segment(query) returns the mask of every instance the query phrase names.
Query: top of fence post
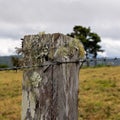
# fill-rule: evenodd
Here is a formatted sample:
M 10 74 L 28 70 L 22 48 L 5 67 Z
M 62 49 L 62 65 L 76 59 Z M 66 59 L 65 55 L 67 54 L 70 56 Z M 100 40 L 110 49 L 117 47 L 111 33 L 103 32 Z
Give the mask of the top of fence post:
M 23 43 L 23 47 L 22 47 L 24 55 L 24 59 L 25 65 L 39 65 L 46 62 L 51 61 L 69 61 L 78 60 L 84 57 L 84 51 L 82 43 L 77 39 L 69 37 L 59 33 L 55 33 L 53 34 L 44 34 L 30 35 L 24 36 Z
M 69 37 L 59 33 L 56 33 L 52 34 L 45 34 L 29 35 L 25 36 L 22 42 L 22 47 L 24 63 L 25 66 L 39 66 L 41 67 L 29 68 L 31 69 L 26 69 L 23 74 L 23 84 L 22 88 L 23 88 L 22 92 L 23 96 L 22 101 L 22 120 L 77 120 L 78 118 L 77 100 L 78 96 L 78 81 L 79 65 L 81 64 L 78 64 L 80 59 L 84 56 L 84 50 L 82 45 L 79 40 Z

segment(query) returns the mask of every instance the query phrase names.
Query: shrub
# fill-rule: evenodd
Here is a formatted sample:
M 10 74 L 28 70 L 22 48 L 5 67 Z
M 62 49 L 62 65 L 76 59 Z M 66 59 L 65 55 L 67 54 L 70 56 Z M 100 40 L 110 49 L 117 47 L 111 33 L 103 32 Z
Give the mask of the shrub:
M 8 65 L 4 64 L 0 64 L 0 68 L 8 68 Z

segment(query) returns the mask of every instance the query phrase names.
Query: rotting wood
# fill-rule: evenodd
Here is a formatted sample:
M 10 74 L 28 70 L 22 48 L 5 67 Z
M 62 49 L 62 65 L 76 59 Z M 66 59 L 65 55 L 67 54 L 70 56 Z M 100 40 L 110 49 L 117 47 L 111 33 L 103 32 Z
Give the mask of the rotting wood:
M 56 34 L 47 34 L 29 35 L 25 36 L 22 42 L 22 48 L 24 59 L 24 64 L 25 66 L 40 65 L 46 63 L 47 64 L 57 61 L 63 61 L 64 63 L 65 64 L 57 64 L 40 67 L 32 68 L 28 69 L 24 71 L 23 79 L 22 104 L 22 120 L 77 120 L 78 118 L 78 104 L 77 106 L 78 100 L 78 78 L 79 68 L 81 63 L 75 62 L 77 63 L 65 63 L 67 61 L 76 61 L 82 59 L 84 56 L 84 50 L 82 45 L 79 40 L 72 38 L 69 37 L 59 33 L 54 33 Z

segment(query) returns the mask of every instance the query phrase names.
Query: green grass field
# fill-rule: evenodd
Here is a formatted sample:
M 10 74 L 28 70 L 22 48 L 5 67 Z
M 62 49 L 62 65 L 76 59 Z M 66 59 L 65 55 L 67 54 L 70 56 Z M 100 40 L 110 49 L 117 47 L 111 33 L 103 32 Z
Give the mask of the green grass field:
M 79 120 L 120 120 L 120 71 L 120 67 L 103 67 L 99 68 L 89 68 L 81 69 L 80 73 L 79 90 L 79 108 L 78 106 L 79 114 Z M 22 76 L 22 71 L 18 71 L 17 73 L 14 71 L 3 71 L 1 72 L 0 73 L 0 120 L 20 120 L 21 118 L 21 94 Z

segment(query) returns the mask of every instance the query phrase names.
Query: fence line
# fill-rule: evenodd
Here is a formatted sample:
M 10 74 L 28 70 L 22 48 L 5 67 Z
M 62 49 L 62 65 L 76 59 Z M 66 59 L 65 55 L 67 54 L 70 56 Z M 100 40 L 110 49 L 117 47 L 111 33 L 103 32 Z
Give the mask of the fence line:
M 106 58 L 98 58 L 96 59 L 87 59 L 72 61 L 54 61 L 49 63 L 45 63 L 44 65 L 44 63 L 39 65 L 23 66 L 17 67 L 1 68 L 0 67 L 0 71 L 13 70 L 19 70 L 32 68 L 41 67 L 55 65 L 65 64 L 70 63 L 81 63 L 80 69 L 82 66 L 87 66 L 87 63 L 89 63 L 89 66 L 103 65 L 108 65 L 115 66 L 120 65 L 120 58 L 110 58 L 112 59 L 108 58 L 110 59 Z M 96 61 L 96 65 L 95 64 Z
M 87 63 L 89 63 L 89 66 L 98 66 L 96 65 L 100 66 L 98 65 L 109 66 L 119 66 L 120 64 L 120 58 L 98 58 L 96 59 L 87 59 L 85 63 L 84 61 L 84 66 L 87 66 Z
M 25 66 L 16 67 L 4 68 L 0 68 L 0 71 L 10 70 L 14 70 L 27 69 L 32 68 L 41 67 L 48 66 L 48 67 L 52 65 L 52 66 L 55 65 L 65 64 L 70 63 L 80 63 L 81 62 L 82 63 L 86 61 L 87 60 L 78 60 L 74 61 L 56 61 L 52 62 L 39 65 Z M 80 69 L 82 65 L 83 64 L 81 64 Z

